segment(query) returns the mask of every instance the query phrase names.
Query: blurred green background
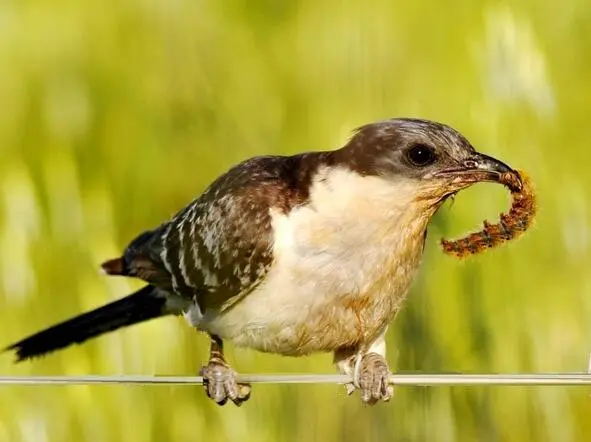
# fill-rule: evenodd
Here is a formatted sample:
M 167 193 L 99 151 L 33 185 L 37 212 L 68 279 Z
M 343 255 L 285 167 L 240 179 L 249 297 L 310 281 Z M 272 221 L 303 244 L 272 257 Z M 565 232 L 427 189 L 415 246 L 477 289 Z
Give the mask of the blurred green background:
M 591 11 L 587 0 L 539 1 L 364 1 L 129 0 L 108 4 L 87 0 L 21 1 L 1 0 L 0 13 L 0 345 L 125 294 L 140 284 L 99 275 L 98 263 L 117 254 L 135 234 L 158 224 L 198 194 L 211 180 L 238 161 L 257 154 L 298 152 L 340 147 L 355 126 L 390 116 L 417 116 L 443 121 L 462 131 L 476 147 L 530 173 L 539 191 L 540 210 L 535 227 L 523 239 L 462 263 L 440 252 L 438 238 L 458 236 L 508 208 L 509 198 L 502 186 L 478 185 L 441 210 L 431 226 L 423 267 L 406 306 L 389 331 L 389 362 L 400 372 L 526 372 L 585 371 L 591 347 L 590 190 Z M 244 406 L 219 408 L 206 398 L 200 387 L 92 386 L 61 387 L 0 387 L 0 441 L 308 441 L 591 441 L 591 390 L 571 387 L 399 387 L 392 403 L 369 408 L 337 386 L 255 386 L 252 399 Z M 179 319 L 167 318 L 133 327 L 30 363 L 13 365 L 10 355 L 0 354 L 0 374 L 195 374 L 207 355 L 207 341 Z M 241 372 L 333 372 L 330 354 L 298 359 L 277 357 L 229 347 L 230 361 Z

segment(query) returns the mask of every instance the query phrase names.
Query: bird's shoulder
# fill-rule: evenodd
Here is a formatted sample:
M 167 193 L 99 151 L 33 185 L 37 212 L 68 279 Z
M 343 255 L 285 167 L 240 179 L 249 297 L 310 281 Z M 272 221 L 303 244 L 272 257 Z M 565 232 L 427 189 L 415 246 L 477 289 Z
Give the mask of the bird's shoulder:
M 259 156 L 244 161 L 220 176 L 198 197 L 159 228 L 139 236 L 133 248 L 135 266 L 142 269 L 143 278 L 155 284 L 166 285 L 176 293 L 193 297 L 202 308 L 224 309 L 228 307 L 254 289 L 264 278 L 273 262 L 273 232 L 271 210 L 286 213 L 308 200 L 311 182 L 316 171 L 326 161 L 326 153 L 308 153 L 293 156 Z

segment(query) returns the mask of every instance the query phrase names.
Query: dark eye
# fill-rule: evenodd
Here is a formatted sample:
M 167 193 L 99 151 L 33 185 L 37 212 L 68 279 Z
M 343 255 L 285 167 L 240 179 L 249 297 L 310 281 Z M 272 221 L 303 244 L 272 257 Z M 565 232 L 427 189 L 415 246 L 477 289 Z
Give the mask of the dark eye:
M 435 153 L 433 149 L 429 146 L 422 144 L 416 144 L 409 148 L 407 152 L 407 157 L 410 162 L 415 166 L 420 167 L 424 167 L 434 163 L 437 158 Z

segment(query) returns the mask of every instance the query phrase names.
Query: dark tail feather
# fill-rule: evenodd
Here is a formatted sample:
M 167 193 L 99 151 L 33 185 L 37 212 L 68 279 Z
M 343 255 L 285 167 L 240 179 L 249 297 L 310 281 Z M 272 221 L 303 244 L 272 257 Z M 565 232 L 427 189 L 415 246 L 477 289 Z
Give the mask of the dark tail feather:
M 168 313 L 165 309 L 166 298 L 158 294 L 155 287 L 149 285 L 126 297 L 48 328 L 7 347 L 5 351 L 12 350 L 16 352 L 17 362 L 30 358 L 42 355 L 68 346 L 72 344 L 79 344 L 89 339 L 114 330 L 164 315 Z

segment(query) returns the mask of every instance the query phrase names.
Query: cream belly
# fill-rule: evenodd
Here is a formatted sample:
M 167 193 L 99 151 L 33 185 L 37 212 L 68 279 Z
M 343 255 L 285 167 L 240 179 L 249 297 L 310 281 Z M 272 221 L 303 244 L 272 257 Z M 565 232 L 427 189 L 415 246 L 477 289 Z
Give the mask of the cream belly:
M 299 284 L 295 281 L 288 285 L 269 284 L 252 293 L 240 303 L 224 313 L 205 314 L 200 327 L 237 345 L 256 349 L 262 351 L 288 355 L 301 355 L 316 352 L 332 351 L 345 347 L 369 346 L 385 329 L 398 310 L 410 285 L 410 281 L 396 285 L 384 278 L 368 291 L 334 292 L 321 291 L 311 283 L 303 283 Z
M 272 211 L 274 235 L 273 253 L 275 260 L 264 281 L 253 291 L 226 310 L 199 312 L 196 306 L 186 316 L 197 327 L 238 345 L 280 354 L 295 355 L 334 350 L 344 347 L 369 346 L 385 329 L 401 306 L 420 262 L 427 219 L 416 214 L 426 211 L 404 195 L 404 185 L 395 186 L 396 194 L 392 193 L 393 186 L 379 178 L 354 176 L 344 170 L 341 174 L 333 172 L 314 187 L 310 204 L 294 209 L 288 215 Z M 347 186 L 352 187 L 346 199 L 331 199 L 331 188 Z

